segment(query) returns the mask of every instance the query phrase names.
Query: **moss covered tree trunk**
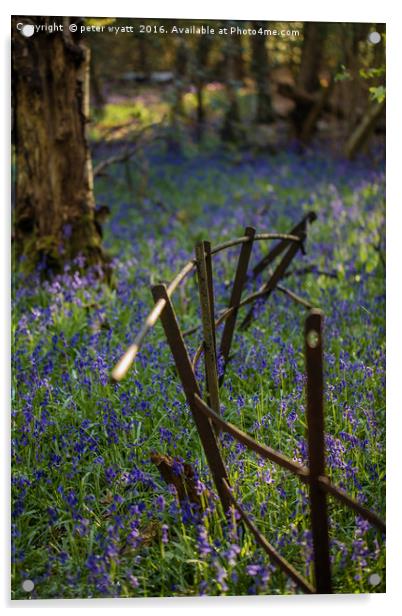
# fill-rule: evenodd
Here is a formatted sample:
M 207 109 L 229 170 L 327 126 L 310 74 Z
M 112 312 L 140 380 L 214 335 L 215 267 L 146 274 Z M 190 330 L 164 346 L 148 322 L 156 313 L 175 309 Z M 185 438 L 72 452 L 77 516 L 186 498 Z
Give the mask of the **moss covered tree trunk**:
M 26 255 L 33 265 L 39 260 L 44 261 L 47 268 L 58 271 L 64 263 L 80 254 L 84 255 L 88 263 L 102 263 L 104 259 L 101 247 L 100 234 L 96 227 L 92 166 L 86 135 L 89 107 L 89 51 L 68 29 L 69 19 L 37 17 L 30 21 L 35 24 L 42 25 L 55 22 L 63 26 L 63 31 L 35 33 L 30 39 L 25 37 L 15 28 L 18 18 L 13 25 L 12 81 L 13 85 L 14 135 L 16 158 L 16 176 L 14 233 L 16 256 Z

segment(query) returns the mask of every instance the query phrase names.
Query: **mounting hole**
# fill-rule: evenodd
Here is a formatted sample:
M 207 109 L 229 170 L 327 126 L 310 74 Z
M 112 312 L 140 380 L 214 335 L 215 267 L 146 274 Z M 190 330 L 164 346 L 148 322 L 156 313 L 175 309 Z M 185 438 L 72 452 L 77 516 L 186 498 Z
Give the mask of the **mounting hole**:
M 381 34 L 375 30 L 368 35 L 368 41 L 373 44 L 378 44 L 381 40 Z
M 376 573 L 374 573 L 369 576 L 369 580 L 370 585 L 375 586 L 376 586 L 380 583 L 381 579 L 380 575 Z
M 314 349 L 315 348 L 319 345 L 319 336 L 318 332 L 314 330 L 310 330 L 307 334 L 307 344 L 310 348 Z
M 33 25 L 29 24 L 24 24 L 21 30 L 22 35 L 27 38 L 31 37 L 34 35 L 35 29 Z
M 26 592 L 31 592 L 34 588 L 34 582 L 31 580 L 27 579 L 22 582 L 22 589 Z

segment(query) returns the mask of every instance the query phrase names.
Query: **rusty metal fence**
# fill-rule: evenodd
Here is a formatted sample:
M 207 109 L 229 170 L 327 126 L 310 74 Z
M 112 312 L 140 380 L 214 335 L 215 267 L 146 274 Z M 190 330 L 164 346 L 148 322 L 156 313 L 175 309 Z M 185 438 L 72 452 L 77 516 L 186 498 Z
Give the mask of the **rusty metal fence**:
M 247 227 L 243 236 L 213 247 L 207 240 L 197 243 L 194 258 L 187 263 L 169 285 L 159 284 L 151 287 L 155 304 L 134 341 L 113 369 L 112 378 L 117 382 L 124 377 L 134 360 L 147 333 L 160 318 L 206 457 L 220 499 L 225 512 L 233 505 L 257 542 L 277 565 L 306 593 L 332 593 L 327 504 L 327 495 L 331 496 L 358 514 L 385 534 L 385 523 L 377 514 L 366 508 L 329 480 L 325 468 L 323 380 L 323 313 L 308 302 L 280 284 L 290 264 L 299 251 L 304 252 L 308 226 L 317 217 L 311 211 L 287 234 L 267 233 L 257 234 L 254 228 Z M 308 442 L 308 467 L 300 464 L 268 446 L 259 442 L 220 416 L 220 391 L 228 362 L 239 309 L 248 305 L 249 309 L 238 329 L 245 329 L 253 319 L 256 300 L 266 301 L 273 291 L 280 291 L 309 310 L 305 322 L 304 335 L 305 343 L 307 438 Z M 314 586 L 283 558 L 259 531 L 233 494 L 228 475 L 217 438 L 220 432 L 228 433 L 249 449 L 294 474 L 309 487 L 310 515 L 314 557 Z M 179 325 L 171 298 L 176 289 L 195 270 L 197 274 L 201 313 L 202 341 L 191 359 L 184 338 L 199 328 L 195 327 L 183 333 Z M 241 248 L 228 307 L 215 318 L 212 257 L 220 252 L 240 244 Z M 249 273 L 249 263 L 254 243 L 262 240 L 280 240 Z M 258 290 L 241 299 L 245 284 L 266 270 L 281 255 L 282 257 L 265 282 Z M 205 401 L 195 374 L 195 367 L 204 354 L 206 391 Z M 223 322 L 224 326 L 218 351 L 216 329 Z M 222 363 L 218 378 L 218 357 Z

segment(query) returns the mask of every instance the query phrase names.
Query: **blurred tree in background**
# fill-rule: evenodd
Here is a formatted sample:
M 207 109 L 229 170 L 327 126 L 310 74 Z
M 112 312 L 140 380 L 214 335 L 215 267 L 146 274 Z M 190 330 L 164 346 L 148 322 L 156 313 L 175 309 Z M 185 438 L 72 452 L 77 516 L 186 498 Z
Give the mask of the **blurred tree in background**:
M 267 47 L 265 37 L 261 36 L 256 36 L 251 38 L 252 54 L 251 66 L 252 72 L 255 78 L 257 99 L 256 120 L 257 123 L 269 123 L 274 120 L 271 97 L 270 74 L 268 59 Z M 254 22 L 254 26 L 257 31 L 265 26 L 264 22 Z

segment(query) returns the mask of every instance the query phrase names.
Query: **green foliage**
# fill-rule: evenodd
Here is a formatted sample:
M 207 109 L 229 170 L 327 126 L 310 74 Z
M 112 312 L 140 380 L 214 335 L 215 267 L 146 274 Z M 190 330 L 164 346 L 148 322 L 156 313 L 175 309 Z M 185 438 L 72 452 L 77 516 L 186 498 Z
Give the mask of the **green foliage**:
M 385 86 L 381 85 L 382 86 L 371 86 L 369 89 L 371 100 L 373 100 L 377 102 L 378 103 L 382 103 L 385 99 L 386 95 L 386 91 Z
M 381 67 L 365 68 L 360 69 L 359 73 L 362 78 L 364 79 L 368 79 L 377 78 L 383 76 L 385 73 L 385 67 Z
M 84 20 L 86 25 L 93 26 L 106 26 L 111 25 L 116 22 L 116 18 L 87 18 Z
M 338 82 L 347 81 L 353 78 L 350 72 L 343 63 L 341 65 L 337 73 L 336 73 L 334 78 L 335 82 Z
M 385 66 L 380 66 L 366 69 L 362 68 L 359 73 L 362 78 L 366 80 L 376 79 L 377 80 L 385 75 Z M 386 90 L 385 85 L 374 85 L 369 87 L 370 99 L 378 103 L 382 103 L 386 97 Z

